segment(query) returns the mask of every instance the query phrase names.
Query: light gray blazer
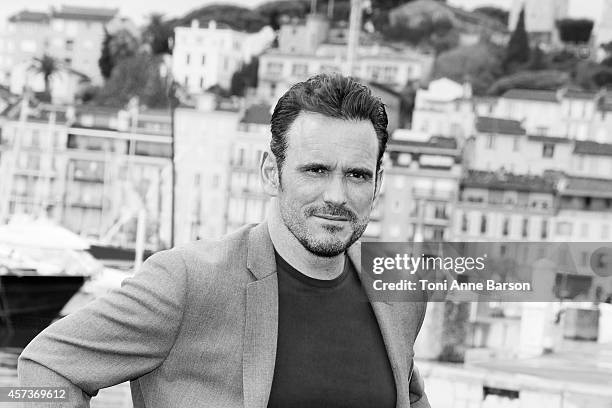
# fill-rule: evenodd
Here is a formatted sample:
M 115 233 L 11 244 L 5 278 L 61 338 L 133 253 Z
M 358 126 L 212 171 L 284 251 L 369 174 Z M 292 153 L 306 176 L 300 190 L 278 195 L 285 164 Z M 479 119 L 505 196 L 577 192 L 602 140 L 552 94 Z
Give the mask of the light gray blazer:
M 121 288 L 53 324 L 36 337 L 24 350 L 19 359 L 18 372 L 21 386 L 62 386 L 70 388 L 70 401 L 62 407 L 89 407 L 89 399 L 100 389 L 130 380 L 135 408 L 190 408 L 197 407 L 234 408 L 266 408 L 274 371 L 278 323 L 278 289 L 274 250 L 266 223 L 245 227 L 217 241 L 198 241 L 152 255 L 135 276 L 124 281 Z M 424 317 L 425 303 L 392 303 L 374 302 L 373 308 L 380 327 L 396 381 L 398 408 L 429 408 L 418 371 L 413 370 L 413 344 Z M 348 253 L 356 268 L 360 269 L 360 248 L 355 244 Z M 28 402 L 27 407 L 51 407 L 58 408 L 58 404 L 33 404 Z

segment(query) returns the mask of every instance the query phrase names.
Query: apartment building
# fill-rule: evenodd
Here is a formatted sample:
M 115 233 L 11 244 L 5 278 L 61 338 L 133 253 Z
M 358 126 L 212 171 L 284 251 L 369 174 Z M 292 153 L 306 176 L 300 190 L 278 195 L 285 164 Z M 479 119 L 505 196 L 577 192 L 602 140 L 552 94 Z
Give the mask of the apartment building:
M 45 214 L 77 233 L 107 244 L 133 247 L 135 242 L 137 213 L 142 209 L 146 209 L 146 249 L 158 250 L 170 246 L 170 236 L 172 174 L 170 170 L 171 158 L 170 115 L 165 111 L 128 111 L 98 107 L 62 107 L 42 104 L 30 107 L 23 115 L 19 104 L 6 112 L 2 128 L 2 152 L 0 158 L 0 171 L 8 183 L 2 183 L 3 190 L 4 219 L 18 213 Z
M 366 233 L 367 237 L 375 237 L 383 241 L 441 241 L 449 238 L 452 220 L 453 207 L 458 189 L 458 182 L 461 175 L 461 154 L 456 140 L 448 137 L 433 136 L 404 129 L 400 129 L 394 132 L 387 148 L 385 170 L 385 179 L 378 205 L 374 212 Z
M 263 221 L 269 197 L 262 191 L 259 180 L 259 162 L 270 141 L 270 128 L 271 106 L 261 103 L 254 103 L 245 108 L 204 93 L 195 107 L 181 107 L 177 109 L 175 119 L 177 184 L 176 189 L 176 244 L 199 238 L 217 238 L 246 224 Z
M 5 30 L 0 36 L 0 71 L 5 72 L 5 82 L 10 79 L 8 74 L 13 66 L 24 62 L 29 63 L 33 58 L 40 57 L 45 53 L 57 59 L 63 65 L 87 76 L 95 82 L 101 82 L 101 76 L 98 65 L 104 33 L 104 27 L 117 17 L 118 9 L 79 7 L 61 5 L 59 8 L 53 8 L 48 12 L 36 12 L 24 10 L 9 17 Z
M 425 132 L 430 134 L 457 138 L 460 144 L 473 133 L 475 113 L 473 104 L 471 87 L 468 83 L 460 84 L 447 78 L 441 78 L 430 82 L 427 88 L 421 88 L 416 91 L 415 102 L 412 118 L 412 129 L 419 132 Z
M 600 93 L 576 91 L 561 89 L 555 91 L 537 90 L 511 89 L 506 92 L 498 99 L 492 116 L 520 121 L 528 133 L 533 135 L 563 137 L 570 139 L 593 140 L 597 137 L 592 132 L 592 124 L 596 119 L 596 115 L 602 94 Z
M 258 75 L 259 79 L 258 94 L 274 102 L 293 84 L 321 72 L 343 72 L 346 64 L 347 53 L 346 42 L 334 41 L 330 38 L 329 25 L 321 15 L 310 14 L 304 22 L 293 21 L 282 27 L 279 33 L 279 48 L 270 49 L 261 55 Z M 380 44 L 365 38 L 360 44 L 353 75 L 365 81 L 382 84 L 398 91 L 412 81 L 420 81 L 426 79 L 430 74 L 433 62 L 433 56 L 420 53 L 413 49 L 407 48 L 400 49 Z
M 201 93 L 213 85 L 218 85 L 226 89 L 230 88 L 232 75 L 254 56 L 259 54 L 270 45 L 274 38 L 274 33 L 270 27 L 264 27 L 260 32 L 251 34 L 234 30 L 223 24 L 213 21 L 209 21 L 207 27 L 200 27 L 199 21 L 193 20 L 190 27 L 176 27 L 172 63 L 173 77 L 191 93 Z

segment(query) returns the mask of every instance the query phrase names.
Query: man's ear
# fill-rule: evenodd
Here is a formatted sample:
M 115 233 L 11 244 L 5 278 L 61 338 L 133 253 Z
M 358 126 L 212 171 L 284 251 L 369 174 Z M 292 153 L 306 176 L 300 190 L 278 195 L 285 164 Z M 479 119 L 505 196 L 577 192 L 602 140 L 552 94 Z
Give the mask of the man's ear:
M 260 166 L 260 175 L 264 192 L 271 196 L 277 196 L 280 189 L 280 179 L 278 170 L 277 163 L 275 156 L 269 151 L 265 151 L 263 154 Z
M 375 189 L 374 194 L 374 199 L 372 204 L 372 208 L 373 208 L 377 205 L 378 199 L 380 195 L 382 185 L 384 178 L 384 170 L 381 166 L 377 172 L 376 177 Z

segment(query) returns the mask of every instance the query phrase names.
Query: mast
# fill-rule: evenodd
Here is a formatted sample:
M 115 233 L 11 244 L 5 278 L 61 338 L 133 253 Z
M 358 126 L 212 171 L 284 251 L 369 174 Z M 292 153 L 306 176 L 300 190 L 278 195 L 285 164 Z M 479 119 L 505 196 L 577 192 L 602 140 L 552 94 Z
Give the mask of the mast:
M 349 26 L 347 56 L 345 74 L 351 76 L 354 74 L 354 69 L 357 57 L 357 51 L 359 44 L 359 38 L 362 14 L 362 0 L 351 0 L 351 6 Z

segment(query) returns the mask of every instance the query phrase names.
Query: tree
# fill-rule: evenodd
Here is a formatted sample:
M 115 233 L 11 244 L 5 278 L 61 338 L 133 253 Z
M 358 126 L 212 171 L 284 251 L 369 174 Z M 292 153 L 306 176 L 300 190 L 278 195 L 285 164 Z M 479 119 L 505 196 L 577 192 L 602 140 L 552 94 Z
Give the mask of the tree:
M 508 11 L 497 7 L 489 6 L 479 7 L 474 9 L 473 11 L 487 16 L 497 20 L 505 26 L 508 26 L 509 15 Z
M 99 66 L 102 77 L 106 80 L 110 78 L 114 64 L 110 49 L 110 44 L 112 37 L 105 27 L 104 32 L 104 38 L 102 44 L 101 56 L 98 61 L 98 66 Z
M 169 42 L 173 35 L 173 29 L 171 24 L 163 21 L 163 16 L 160 14 L 154 13 L 149 17 L 149 22 L 145 28 L 142 35 L 144 43 L 149 44 L 152 54 L 171 54 L 170 44 Z
M 556 24 L 559 31 L 559 35 L 562 41 L 566 43 L 572 43 L 576 44 L 589 42 L 594 23 L 593 20 L 587 19 L 571 19 L 567 18 L 559 20 Z
M 268 24 L 268 18 L 255 10 L 243 7 L 221 4 L 213 4 L 193 11 L 187 14 L 183 17 L 168 23 L 173 26 L 182 26 L 191 24 L 192 20 L 198 20 L 202 26 L 213 20 L 219 23 L 225 24 L 238 31 L 257 32 L 262 28 Z
M 479 43 L 468 46 L 461 46 L 442 53 L 437 57 L 434 66 L 433 78 L 437 78 L 446 77 L 460 83 L 467 81 L 471 82 L 473 90 L 476 95 L 484 95 L 490 86 L 502 73 L 502 58 L 503 50 L 492 44 L 486 43 Z
M 531 53 L 531 57 L 528 64 L 526 68 L 530 70 L 542 70 L 549 69 L 550 65 L 547 56 L 542 50 L 539 46 L 535 46 Z
M 59 65 L 56 59 L 45 53 L 39 58 L 35 58 L 29 69 L 43 75 L 44 85 L 46 94 L 50 96 L 51 90 L 50 81 L 51 77 L 55 75 L 59 70 Z
M 236 96 L 244 96 L 248 88 L 257 88 L 258 70 L 259 63 L 257 57 L 253 57 L 249 63 L 245 64 L 237 71 L 232 76 L 230 88 L 230 94 Z
M 488 94 L 495 95 L 500 95 L 510 89 L 520 88 L 523 89 L 546 90 L 556 90 L 570 83 L 570 76 L 566 72 L 551 70 L 544 70 L 542 71 L 523 71 L 500 78 L 492 84 L 488 91 Z
M 138 40 L 128 29 L 121 29 L 111 34 L 111 33 L 105 30 L 105 34 L 102 45 L 101 55 L 98 61 L 98 66 L 103 77 L 107 80 L 111 77 L 113 69 L 120 60 L 133 56 L 137 52 L 139 45 Z
M 136 95 L 139 99 L 141 104 L 153 108 L 162 108 L 167 107 L 169 102 L 167 94 L 167 88 L 165 79 L 161 77 L 160 70 L 160 66 L 164 57 L 141 53 L 120 60 L 114 68 L 111 77 L 107 81 L 104 87 L 95 98 L 96 103 L 104 106 L 123 107 Z
M 526 63 L 529 59 L 530 53 L 528 36 L 525 28 L 524 17 L 524 9 L 522 9 L 519 15 L 518 21 L 509 41 L 506 51 L 506 56 L 504 60 L 504 66 L 507 72 L 511 71 L 517 64 Z

